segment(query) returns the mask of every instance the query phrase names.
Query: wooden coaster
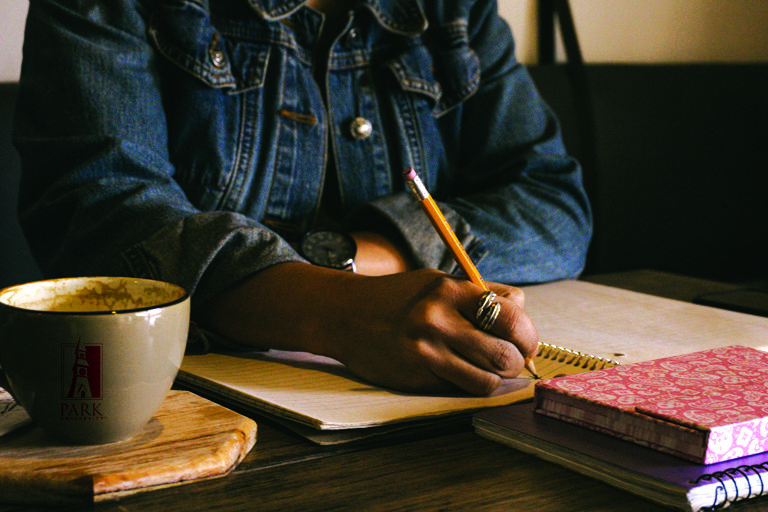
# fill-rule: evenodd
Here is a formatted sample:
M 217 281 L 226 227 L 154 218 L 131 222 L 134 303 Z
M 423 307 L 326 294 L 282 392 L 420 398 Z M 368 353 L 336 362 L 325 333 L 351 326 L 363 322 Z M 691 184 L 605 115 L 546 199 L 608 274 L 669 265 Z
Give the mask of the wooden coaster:
M 243 459 L 255 444 L 257 426 L 254 421 L 191 393 L 183 391 L 171 391 L 155 416 L 139 434 L 126 441 L 104 445 L 90 446 L 61 445 L 35 426 L 24 427 L 0 438 L 0 502 L 58 504 L 101 501 L 147 490 L 225 475 Z

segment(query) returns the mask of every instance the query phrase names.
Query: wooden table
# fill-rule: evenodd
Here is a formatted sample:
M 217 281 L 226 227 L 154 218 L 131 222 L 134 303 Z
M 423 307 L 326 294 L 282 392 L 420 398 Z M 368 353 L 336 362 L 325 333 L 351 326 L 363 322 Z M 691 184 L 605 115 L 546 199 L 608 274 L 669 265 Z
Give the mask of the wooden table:
M 539 512 L 588 511 L 606 511 L 643 512 L 668 510 L 638 497 L 479 437 L 473 433 L 469 420 L 458 421 L 429 432 L 335 447 L 318 447 L 263 418 L 255 417 L 259 424 L 258 441 L 255 448 L 234 472 L 227 477 L 142 493 L 116 501 L 82 507 L 68 507 L 64 510 L 224 512 L 229 511 L 316 510 L 527 510 Z M 587 277 L 588 281 L 689 301 L 699 293 L 729 289 L 730 285 L 645 271 Z M 737 504 L 728 510 L 737 511 L 768 510 L 768 499 Z M 0 512 L 44 509 L 26 507 L 0 506 Z

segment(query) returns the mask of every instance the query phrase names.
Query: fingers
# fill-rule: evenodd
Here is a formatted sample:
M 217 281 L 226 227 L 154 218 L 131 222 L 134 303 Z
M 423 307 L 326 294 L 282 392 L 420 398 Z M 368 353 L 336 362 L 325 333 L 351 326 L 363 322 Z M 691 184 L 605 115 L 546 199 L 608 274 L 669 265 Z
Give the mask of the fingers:
M 523 296 L 521 292 L 510 297 L 497 296 L 497 301 L 500 306 L 499 314 L 492 326 L 486 332 L 500 339 L 512 342 L 526 359 L 534 357 L 538 349 L 538 333 L 532 321 L 523 308 Z
M 524 357 L 513 343 L 482 331 L 453 308 L 442 308 L 438 303 L 432 312 L 423 316 L 419 324 L 424 328 L 417 331 L 420 342 L 420 357 L 427 362 L 433 374 L 449 382 L 470 393 L 484 395 L 490 393 L 501 384 L 502 377 L 513 377 L 520 373 L 524 366 Z
M 403 274 L 343 281 L 353 287 L 344 297 L 373 297 L 377 298 L 356 305 L 354 315 L 346 316 L 346 324 L 337 328 L 345 334 L 336 338 L 342 340 L 329 345 L 328 355 L 343 362 L 357 375 L 377 384 L 406 390 L 427 392 L 449 389 L 456 386 L 472 394 L 487 395 L 498 387 L 504 377 L 514 377 L 523 370 L 525 358 L 535 354 L 538 337 L 534 326 L 523 309 L 524 297 L 519 289 L 502 285 L 489 284 L 497 295 L 492 301 L 498 302 L 498 316 L 484 321 L 485 331 L 480 329 L 477 317 L 482 289 L 468 281 L 432 270 L 422 270 Z M 358 343 L 362 336 L 371 341 L 364 344 Z
M 440 340 L 450 353 L 438 359 L 433 371 L 436 375 L 449 381 L 469 392 L 477 394 L 487 394 L 500 385 L 502 377 L 510 378 L 516 376 L 524 369 L 525 359 L 535 356 L 538 346 L 538 334 L 531 320 L 523 309 L 524 297 L 520 289 L 498 285 L 493 288 L 498 291 L 492 301 L 499 304 L 498 315 L 486 331 L 481 330 L 483 308 L 490 304 L 481 300 L 482 294 L 477 287 L 471 285 L 453 293 L 454 305 L 460 314 L 442 318 L 439 322 L 428 321 L 434 328 L 427 336 L 434 341 Z
M 463 359 L 485 372 L 501 377 L 510 378 L 517 376 L 524 368 L 525 358 L 515 344 L 508 341 L 475 329 L 466 332 L 464 336 L 452 340 L 452 350 Z
M 468 347 L 459 352 L 492 371 L 502 372 L 507 376 L 519 369 L 516 364 L 520 358 L 514 353 L 518 351 L 522 359 L 532 358 L 536 354 L 538 347 L 538 334 L 532 321 L 523 309 L 524 297 L 522 290 L 512 287 L 494 284 L 493 288 L 496 295 L 492 301 L 498 303 L 498 311 L 495 315 L 495 319 L 487 316 L 491 308 L 487 301 L 483 303 L 484 294 L 478 294 L 477 289 L 470 291 L 458 306 L 462 314 L 474 327 L 475 333 L 465 338 Z
M 497 294 L 497 296 L 506 298 L 512 301 L 520 307 L 524 307 L 525 298 L 523 290 L 516 287 L 492 283 L 488 283 L 489 287 Z
M 448 359 L 433 369 L 434 374 L 439 378 L 453 384 L 466 392 L 477 395 L 488 395 L 498 388 L 501 384 L 502 378 L 499 374 L 482 369 L 463 358 L 459 357 L 453 357 Z

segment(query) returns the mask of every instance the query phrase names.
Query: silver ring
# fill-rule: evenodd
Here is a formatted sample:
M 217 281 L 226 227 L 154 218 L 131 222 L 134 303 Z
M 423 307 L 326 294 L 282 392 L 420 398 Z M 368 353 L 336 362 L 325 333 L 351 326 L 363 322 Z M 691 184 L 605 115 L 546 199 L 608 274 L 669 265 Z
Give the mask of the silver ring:
M 480 322 L 480 329 L 486 332 L 490 330 L 498 317 L 501 307 L 498 302 L 493 302 L 485 311 L 483 316 Z
M 480 299 L 479 305 L 478 309 L 476 313 L 476 319 L 480 319 L 483 315 L 485 311 L 493 302 L 497 295 L 492 291 L 488 291 L 484 292 Z
M 501 307 L 499 303 L 494 300 L 498 296 L 491 290 L 484 292 L 480 299 L 478 309 L 476 313 L 476 318 L 479 322 L 480 329 L 484 331 L 489 331 L 492 327 L 498 317 Z

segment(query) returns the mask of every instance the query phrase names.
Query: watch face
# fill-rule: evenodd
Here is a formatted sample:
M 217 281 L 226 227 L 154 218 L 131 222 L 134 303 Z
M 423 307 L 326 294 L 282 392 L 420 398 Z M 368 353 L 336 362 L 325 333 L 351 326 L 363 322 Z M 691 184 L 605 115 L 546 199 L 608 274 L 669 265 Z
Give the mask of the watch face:
M 329 231 L 316 231 L 307 234 L 302 240 L 300 249 L 304 257 L 312 263 L 318 265 L 338 269 L 346 269 L 352 265 L 356 254 L 356 245 L 353 238 L 347 234 Z

